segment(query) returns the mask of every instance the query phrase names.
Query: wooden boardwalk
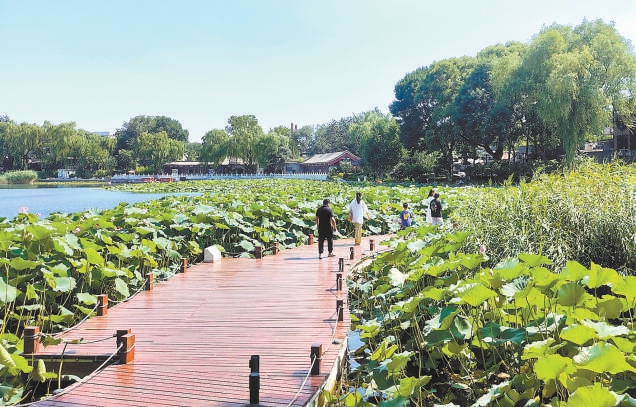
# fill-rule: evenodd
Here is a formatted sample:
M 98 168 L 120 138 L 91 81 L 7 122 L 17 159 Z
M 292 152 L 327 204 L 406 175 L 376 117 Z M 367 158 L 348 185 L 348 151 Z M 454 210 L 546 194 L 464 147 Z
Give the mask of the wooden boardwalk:
M 340 257 L 344 258 L 344 277 L 356 261 L 371 254 L 370 238 L 375 241 L 374 251 L 384 250 L 378 243 L 383 237 L 364 237 L 361 246 L 355 246 L 355 260 L 349 260 L 353 239 L 343 239 L 334 241 L 336 257 L 318 259 L 317 244 L 302 246 L 258 259 L 225 258 L 218 262 L 197 264 L 129 300 L 108 309 L 107 315 L 92 318 L 62 336 L 67 341 L 82 338 L 88 344 L 66 345 L 64 352 L 66 359 L 78 358 L 82 355 L 111 355 L 117 347 L 114 332 L 129 328 L 135 336 L 134 361 L 126 364 L 110 364 L 95 374 L 63 390 L 60 394 L 36 403 L 43 406 L 250 406 L 250 359 L 253 354 L 260 357 L 260 377 L 259 406 L 303 406 L 308 404 L 343 357 L 350 323 L 345 284 L 337 291 L 336 278 Z M 319 375 L 310 375 L 312 345 L 322 345 L 322 356 Z M 38 354 L 62 354 L 62 344 L 39 349 Z M 337 300 L 344 300 L 343 321 L 337 322 Z

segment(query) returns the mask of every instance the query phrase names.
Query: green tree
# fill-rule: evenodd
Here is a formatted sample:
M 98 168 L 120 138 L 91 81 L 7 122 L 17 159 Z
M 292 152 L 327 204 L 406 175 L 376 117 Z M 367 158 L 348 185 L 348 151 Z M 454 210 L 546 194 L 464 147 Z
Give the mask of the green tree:
M 277 130 L 272 130 L 265 135 L 261 135 L 256 142 L 257 159 L 260 167 L 265 169 L 267 172 L 278 173 L 282 172 L 284 169 L 285 161 L 291 158 L 291 151 L 289 147 L 290 139 L 288 135 L 280 134 L 275 131 Z
M 175 120 L 164 116 L 146 116 L 140 115 L 132 118 L 127 122 L 124 123 L 122 128 L 116 130 L 115 135 L 118 142 L 117 149 L 125 149 L 134 150 L 137 139 L 143 132 L 152 133 L 166 132 L 167 138 L 187 143 L 189 134 L 187 130 L 183 129 L 181 123 Z
M 77 176 L 88 178 L 93 176 L 100 171 L 104 175 L 112 173 L 115 167 L 116 161 L 111 153 L 116 141 L 109 137 L 104 137 L 93 134 L 86 134 L 84 141 L 80 147 L 75 166 Z
M 223 130 L 215 129 L 207 132 L 203 137 L 200 152 L 200 161 L 211 162 L 217 165 L 221 163 L 224 160 L 228 153 L 229 143 L 229 135 Z
M 396 121 L 390 114 L 384 115 L 372 112 L 366 115 L 364 122 L 353 124 L 350 130 L 352 135 L 361 140 L 360 149 L 360 153 L 365 167 L 371 174 L 383 177 L 399 162 L 403 155 L 404 149 L 400 141 L 399 136 L 400 128 Z
M 145 132 L 140 135 L 137 140 L 137 155 L 140 159 L 140 162 L 150 170 L 156 173 L 162 173 L 162 168 L 164 163 L 172 161 L 181 160 L 184 153 L 184 143 L 176 140 L 169 139 L 166 133 L 162 131 L 158 133 L 151 133 Z
M 247 166 L 248 172 L 255 173 L 258 165 L 258 160 L 256 148 L 256 141 L 263 135 L 263 131 L 254 115 L 243 115 L 241 116 L 232 116 L 228 119 L 228 123 L 225 130 L 230 136 L 228 148 L 228 154 L 229 156 L 243 159 Z
M 122 149 L 118 151 L 115 157 L 117 171 L 118 170 L 125 173 L 136 168 L 136 163 L 135 154 L 132 150 Z
M 290 147 L 292 150 L 292 156 L 295 158 L 309 153 L 312 149 L 314 141 L 314 130 L 312 126 L 304 126 L 299 129 L 295 129 L 291 136 Z

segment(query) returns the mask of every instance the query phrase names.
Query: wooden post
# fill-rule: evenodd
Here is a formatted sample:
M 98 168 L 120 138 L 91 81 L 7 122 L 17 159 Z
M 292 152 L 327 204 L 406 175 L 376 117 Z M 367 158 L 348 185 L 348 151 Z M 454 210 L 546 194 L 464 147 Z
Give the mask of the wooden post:
M 274 255 L 277 255 L 279 252 L 279 244 L 277 241 L 274 245 L 273 252 Z
M 341 257 L 339 259 L 339 272 L 342 273 L 344 272 L 344 259 L 345 258 Z
M 249 382 L 250 400 L 250 404 L 259 404 L 260 377 L 260 359 L 259 355 L 252 355 L 249 362 L 250 371 Z
M 154 287 L 154 273 L 148 273 L 146 274 L 145 289 L 147 291 L 152 291 Z
M 119 349 L 118 353 L 121 364 L 126 364 L 132 362 L 134 359 L 135 335 L 131 333 L 131 329 L 126 329 L 122 330 L 117 330 L 117 346 Z
M 39 327 L 33 326 L 26 326 L 24 329 L 24 354 L 34 354 L 38 353 L 39 349 L 39 335 L 40 331 Z
M 370 242 L 370 251 L 374 251 L 375 249 L 375 241 L 374 239 L 370 239 L 369 244 Z
M 263 250 L 262 246 L 256 246 L 255 249 L 255 258 L 258 259 L 262 259 L 263 255 L 262 254 L 262 250 Z
M 315 244 L 314 243 L 314 236 L 313 234 L 309 234 L 308 240 L 308 244 L 311 245 Z
M 337 299 L 336 305 L 337 317 L 337 321 L 342 322 L 344 319 L 343 315 L 344 315 L 343 311 L 344 305 L 344 301 L 341 299 Z
M 342 273 L 337 273 L 336 276 L 336 289 L 337 291 L 341 291 L 342 289 Z
M 350 260 L 353 260 L 355 258 L 354 253 L 354 247 L 350 247 Z
M 97 295 L 98 304 L 97 307 L 97 316 L 103 316 L 107 315 L 108 307 L 108 296 L 107 294 Z
M 311 347 L 310 359 L 311 363 L 311 369 L 310 374 L 314 376 L 320 375 L 322 355 L 322 344 L 318 343 L 314 343 Z
M 186 258 L 182 258 L 181 271 L 181 273 L 185 273 L 187 268 L 187 260 Z

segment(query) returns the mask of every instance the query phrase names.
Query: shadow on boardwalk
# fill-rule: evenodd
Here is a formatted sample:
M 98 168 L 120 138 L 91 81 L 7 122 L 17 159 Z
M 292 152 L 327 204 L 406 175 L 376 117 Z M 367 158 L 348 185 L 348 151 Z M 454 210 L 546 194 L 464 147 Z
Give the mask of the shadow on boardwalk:
M 85 354 L 112 354 L 116 347 L 113 335 L 117 330 L 130 329 L 135 336 L 134 360 L 127 364 L 112 364 L 87 379 L 64 390 L 61 394 L 37 403 L 42 406 L 242 406 L 250 404 L 249 376 L 251 355 L 260 355 L 260 375 L 259 404 L 267 406 L 305 406 L 324 383 L 332 369 L 343 357 L 350 322 L 346 294 L 346 284 L 342 284 L 342 291 L 337 290 L 336 277 L 339 267 L 339 259 L 343 257 L 344 275 L 359 258 L 371 254 L 369 239 L 375 240 L 375 251 L 385 249 L 378 243 L 387 237 L 365 237 L 361 246 L 355 246 L 355 260 L 349 260 L 353 239 L 335 240 L 335 257 L 318 259 L 317 245 L 302 246 L 260 259 L 243 259 L 225 258 L 218 262 L 198 264 L 126 302 L 110 308 L 106 316 L 92 318 L 63 336 L 67 340 L 83 338 L 86 342 L 106 338 L 110 339 L 89 344 L 67 345 L 64 358 L 70 359 Z M 319 344 L 323 347 L 319 375 L 311 375 L 311 349 Z M 38 354 L 62 354 L 59 346 L 45 348 Z M 342 321 L 338 321 L 337 305 L 339 300 L 344 302 Z

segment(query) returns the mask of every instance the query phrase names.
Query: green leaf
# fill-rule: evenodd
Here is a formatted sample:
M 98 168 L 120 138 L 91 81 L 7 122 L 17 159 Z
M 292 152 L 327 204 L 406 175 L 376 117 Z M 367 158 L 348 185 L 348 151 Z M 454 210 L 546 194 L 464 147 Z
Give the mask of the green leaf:
M 407 377 L 400 380 L 398 392 L 400 396 L 405 397 L 409 397 L 413 392 L 429 383 L 433 376 L 421 376 L 419 377 Z
M 105 261 L 103 257 L 93 248 L 86 248 L 84 251 L 87 260 L 89 264 L 95 265 L 103 267 L 105 263 Z
M 509 283 L 505 284 L 501 287 L 501 293 L 507 297 L 512 298 L 518 299 L 527 297 L 530 291 L 534 287 L 534 282 L 530 278 L 530 276 L 524 276 L 520 276 Z
M 620 279 L 611 287 L 615 294 L 625 296 L 629 303 L 633 303 L 636 299 L 636 276 L 628 276 L 623 279 Z
M 472 326 L 468 318 L 467 318 L 462 315 L 457 315 L 454 319 L 451 328 L 451 332 L 456 340 L 469 340 L 472 336 Z
M 543 341 L 536 341 L 529 344 L 524 347 L 523 353 L 521 359 L 524 360 L 535 359 L 539 359 L 547 355 L 553 354 L 558 350 L 552 347 L 555 341 L 552 337 L 548 339 Z
M 247 240 L 242 240 L 239 244 L 239 246 L 243 248 L 244 250 L 249 252 L 253 250 L 254 250 L 255 247 L 253 243 Z
M 389 373 L 389 375 L 394 376 L 398 374 L 405 369 L 410 359 L 414 352 L 408 351 L 394 354 L 393 355 L 390 360 L 387 360 L 386 367 Z
M 481 304 L 485 301 L 496 296 L 496 293 L 483 285 L 479 283 L 473 283 L 471 284 L 466 284 L 458 287 L 455 294 L 464 301 L 472 306 L 477 306 Z
M 11 259 L 9 265 L 14 269 L 18 271 L 28 270 L 32 270 L 36 268 L 43 263 L 40 261 L 36 261 L 26 260 L 20 257 L 16 257 Z
M 403 285 L 405 280 L 406 280 L 406 275 L 400 272 L 397 268 L 394 267 L 389 270 L 388 276 L 393 287 L 398 287 Z
M 560 287 L 557 292 L 557 301 L 560 305 L 567 306 L 576 306 L 581 304 L 585 293 L 585 289 L 578 284 L 574 282 L 570 282 Z
M 588 320 L 583 320 L 582 322 L 584 325 L 593 329 L 597 332 L 598 336 L 601 340 L 626 335 L 630 332 L 628 328 L 624 326 L 616 326 L 610 325 L 605 322 L 596 322 Z
M 125 281 L 119 278 L 114 279 L 115 285 L 115 290 L 125 298 L 129 297 L 130 295 L 129 289 L 128 286 Z
M 612 285 L 620 279 L 618 273 L 614 270 L 610 268 L 604 268 L 596 264 L 592 263 L 589 273 L 589 278 L 585 285 L 591 288 L 597 288 L 606 285 Z
M 573 361 L 581 368 L 589 370 L 598 373 L 606 373 L 616 374 L 624 372 L 636 372 L 636 371 L 625 359 L 625 354 L 613 345 L 606 342 L 602 342 L 589 347 L 581 348 L 578 354 L 573 357 Z
M 503 395 L 510 387 L 510 382 L 506 381 L 499 384 L 493 386 L 472 405 L 472 407 L 484 407 L 491 406 L 494 401 L 503 396 Z
M 618 318 L 622 313 L 624 311 L 626 311 L 626 305 L 623 299 L 611 296 L 604 296 L 598 303 L 595 310 L 598 315 L 603 318 L 610 319 Z
M 18 292 L 16 288 L 5 282 L 4 277 L 0 277 L 0 303 L 5 304 L 15 301 Z
M 534 371 L 538 378 L 543 381 L 554 380 L 558 380 L 559 376 L 563 374 L 570 375 L 576 373 L 576 368 L 571 359 L 555 354 L 550 354 L 542 357 L 537 360 L 534 365 Z
M 565 406 L 568 407 L 588 407 L 592 406 L 597 407 L 613 407 L 617 405 L 617 396 L 608 389 L 604 387 L 598 382 L 591 386 L 579 387 L 575 392 L 571 394 Z
M 582 346 L 589 341 L 593 340 L 598 339 L 598 335 L 596 331 L 589 327 L 582 325 L 572 325 L 563 329 L 560 334 L 561 338 L 577 345 Z
M 575 261 L 568 261 L 563 269 L 561 273 L 562 278 L 568 281 L 580 281 L 586 279 L 589 275 L 589 270 L 579 263 Z
M 76 285 L 76 280 L 72 277 L 55 277 L 56 282 L 55 284 L 54 291 L 59 292 L 68 292 L 74 289 Z
M 97 303 L 97 297 L 88 293 L 77 293 L 76 296 L 79 302 L 83 304 L 90 305 L 98 304 Z

